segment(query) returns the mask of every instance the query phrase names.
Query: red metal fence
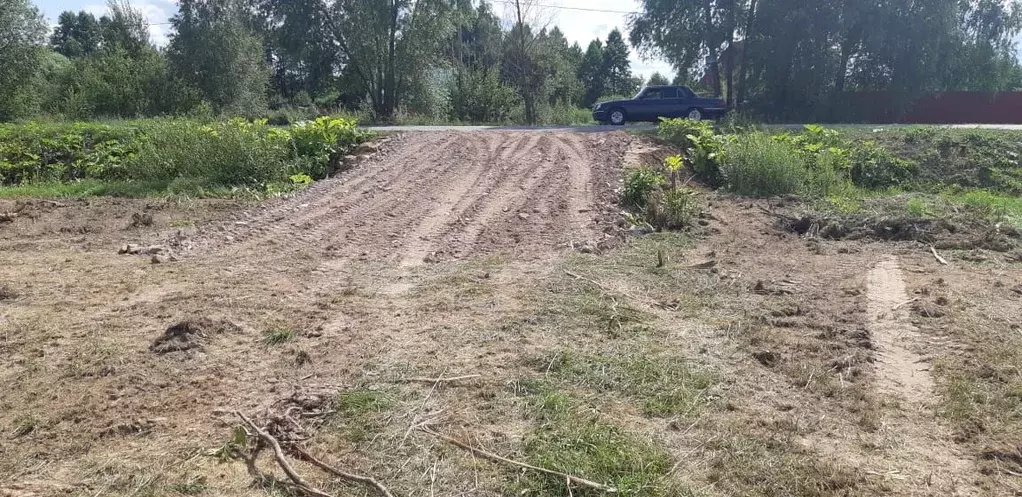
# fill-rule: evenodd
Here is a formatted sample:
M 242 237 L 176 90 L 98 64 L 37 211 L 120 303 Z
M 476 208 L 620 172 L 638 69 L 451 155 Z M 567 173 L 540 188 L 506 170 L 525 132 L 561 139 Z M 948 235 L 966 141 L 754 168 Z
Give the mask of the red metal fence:
M 933 94 L 914 98 L 892 92 L 850 92 L 841 95 L 830 110 L 828 121 L 839 122 L 935 124 L 1022 124 L 1022 92 L 969 92 L 964 91 Z

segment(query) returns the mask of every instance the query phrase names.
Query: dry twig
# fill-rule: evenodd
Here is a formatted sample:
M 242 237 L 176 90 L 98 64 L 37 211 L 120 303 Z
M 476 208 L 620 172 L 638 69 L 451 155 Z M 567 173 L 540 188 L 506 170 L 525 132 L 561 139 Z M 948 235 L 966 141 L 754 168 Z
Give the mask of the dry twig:
M 616 493 L 618 489 L 579 477 L 556 471 L 512 460 L 476 447 L 461 441 L 436 432 L 424 427 L 417 428 L 423 432 L 445 441 L 468 451 L 474 455 L 478 455 L 486 459 L 540 472 L 564 478 L 567 482 L 576 484 L 610 493 Z
M 921 299 L 918 297 L 916 297 L 911 299 L 896 305 L 896 306 L 892 307 L 891 311 L 894 311 L 906 305 L 917 301 Z
M 348 473 L 332 466 L 316 458 L 299 446 L 295 445 L 292 449 L 297 458 L 305 461 L 313 465 L 346 481 L 358 483 L 373 487 L 382 495 L 386 497 L 395 497 L 388 488 L 372 477 Z
M 403 382 L 437 383 L 447 383 L 459 381 L 481 377 L 481 374 L 471 374 L 462 376 L 443 378 L 435 378 L 419 377 L 403 378 L 396 381 Z
M 296 472 L 287 460 L 280 444 L 274 437 L 251 421 L 239 411 L 235 411 L 235 414 L 267 444 L 269 444 L 273 450 L 276 461 L 288 477 L 301 490 L 307 494 L 319 497 L 333 497 L 328 494 L 317 489 L 306 483 Z
M 933 255 L 940 264 L 944 265 L 948 265 L 948 262 L 942 257 L 938 254 L 934 246 L 930 245 L 930 250 Z

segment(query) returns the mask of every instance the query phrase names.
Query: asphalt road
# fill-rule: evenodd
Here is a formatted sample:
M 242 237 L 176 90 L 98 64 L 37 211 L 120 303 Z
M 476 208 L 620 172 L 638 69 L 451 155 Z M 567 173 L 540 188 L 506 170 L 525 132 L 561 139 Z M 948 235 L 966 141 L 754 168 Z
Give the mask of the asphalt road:
M 408 126 L 367 126 L 366 129 L 382 132 L 446 131 L 460 131 L 464 132 L 487 131 L 524 131 L 594 133 L 618 131 L 655 131 L 658 127 L 654 124 L 641 123 L 622 126 L 598 125 L 554 126 L 472 126 L 450 125 Z M 985 129 L 1022 131 L 1022 125 L 1016 124 L 958 124 L 954 125 L 940 125 L 935 127 L 958 129 Z M 919 126 L 906 124 L 872 125 L 864 124 L 834 124 L 836 125 L 824 125 L 829 128 L 879 129 L 892 129 Z M 802 129 L 804 125 L 798 124 L 786 124 L 784 125 L 768 125 L 767 128 L 797 130 Z

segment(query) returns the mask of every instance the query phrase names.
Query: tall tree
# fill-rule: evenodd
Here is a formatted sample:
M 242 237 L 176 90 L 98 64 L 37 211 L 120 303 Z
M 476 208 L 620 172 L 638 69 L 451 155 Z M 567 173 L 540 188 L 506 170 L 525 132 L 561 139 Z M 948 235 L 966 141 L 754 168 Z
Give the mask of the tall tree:
M 50 46 L 57 52 L 67 57 L 75 58 L 89 55 L 99 50 L 102 42 L 102 32 L 99 22 L 93 14 L 83 11 L 76 14 L 70 11 L 65 11 L 59 15 L 58 22 L 50 41 Z
M 416 91 L 418 86 L 433 79 L 425 77 L 440 59 L 455 28 L 453 15 L 455 5 L 452 0 L 336 0 L 331 4 L 321 4 L 343 67 L 357 77 L 369 98 L 375 113 L 382 118 L 394 117 L 403 97 Z
M 648 85 L 654 86 L 669 85 L 670 81 L 664 76 L 658 72 L 654 72 L 650 77 L 649 82 L 648 80 Z
M 273 69 L 273 90 L 291 100 L 304 91 L 307 95 L 319 95 L 329 91 L 340 67 L 340 62 L 327 25 L 323 8 L 315 2 L 309 1 L 298 2 L 287 0 L 260 0 L 258 7 L 264 20 L 262 28 L 266 37 L 265 44 Z
M 629 17 L 631 43 L 644 55 L 662 57 L 671 62 L 679 73 L 687 73 L 694 77 L 696 71 L 704 70 L 714 92 L 718 96 L 722 94 L 722 86 L 720 70 L 720 53 L 732 38 L 737 20 L 745 8 L 745 1 L 715 0 L 642 0 L 642 11 Z
M 632 79 L 629 57 L 629 50 L 619 30 L 615 29 L 608 34 L 603 53 L 602 71 L 605 78 L 605 91 L 610 94 L 619 95 L 632 95 L 637 89 Z
M 28 0 L 2 0 L 0 4 L 0 121 L 9 120 L 26 114 L 32 111 L 34 97 L 27 87 L 42 61 L 42 51 L 40 46 L 45 40 L 46 26 L 37 9 L 30 4 Z
M 171 39 L 167 51 L 172 66 L 188 81 L 201 91 L 203 98 L 219 111 L 237 114 L 258 114 L 266 108 L 269 73 L 262 44 L 251 28 L 251 10 L 240 0 L 180 0 L 180 11 L 170 20 L 176 32 Z
M 590 42 L 580 63 L 578 71 L 578 77 L 582 84 L 584 93 L 582 102 L 584 106 L 589 107 L 593 105 L 605 92 L 605 81 L 604 74 L 602 70 L 603 62 L 603 46 L 601 40 L 597 39 Z

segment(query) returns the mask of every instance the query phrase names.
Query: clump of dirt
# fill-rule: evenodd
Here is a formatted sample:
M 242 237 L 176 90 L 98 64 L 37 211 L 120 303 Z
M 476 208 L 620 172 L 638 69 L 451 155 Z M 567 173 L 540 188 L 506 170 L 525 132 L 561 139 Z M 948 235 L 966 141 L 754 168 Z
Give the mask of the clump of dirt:
M 755 359 L 761 364 L 766 367 L 773 367 L 781 361 L 781 355 L 776 352 L 768 350 L 760 350 L 762 351 L 757 351 L 752 354 Z
M 827 213 L 809 213 L 800 217 L 778 216 L 779 227 L 785 231 L 835 240 L 854 240 L 869 239 L 885 241 L 916 241 L 932 244 L 938 249 L 966 250 L 981 249 L 1003 252 L 1008 252 L 1017 248 L 1022 244 L 1022 233 L 1015 229 L 992 225 L 986 222 L 972 219 L 960 220 L 937 218 L 922 218 L 902 215 L 884 216 L 839 215 Z
M 19 294 L 8 286 L 3 284 L 0 288 L 0 301 L 12 300 L 18 298 Z
M 153 216 L 148 213 L 137 213 L 132 214 L 132 220 L 128 227 L 129 229 L 136 228 L 149 227 L 153 226 L 154 222 Z
M 240 331 L 240 327 L 228 320 L 203 317 L 195 319 L 182 321 L 170 327 L 150 345 L 149 350 L 154 353 L 163 355 L 172 352 L 186 351 L 194 349 L 201 349 L 204 341 L 215 335 L 230 332 Z
M 949 312 L 947 299 L 943 297 L 939 297 L 933 301 L 925 300 L 920 300 L 913 303 L 912 310 L 917 315 L 928 318 L 940 318 L 946 316 Z

